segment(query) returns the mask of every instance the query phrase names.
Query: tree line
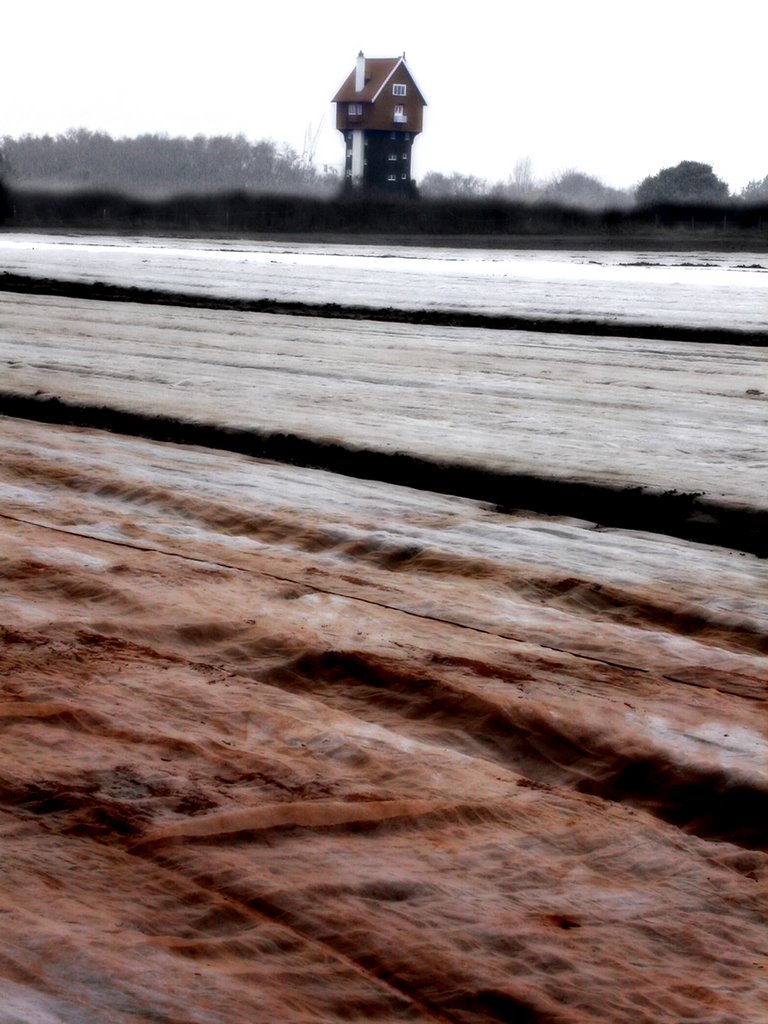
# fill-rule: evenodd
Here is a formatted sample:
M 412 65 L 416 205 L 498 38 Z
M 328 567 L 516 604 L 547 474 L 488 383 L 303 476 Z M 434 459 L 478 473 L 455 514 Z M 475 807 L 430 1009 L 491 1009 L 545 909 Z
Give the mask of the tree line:
M 711 166 L 687 160 L 648 177 L 632 192 L 613 189 L 592 176 L 571 169 L 543 183 L 534 178 L 530 158 L 518 161 L 507 181 L 494 185 L 474 176 L 431 173 L 423 178 L 414 203 L 382 203 L 382 196 L 343 194 L 338 176 L 326 168 L 318 172 L 310 157 L 268 140 L 250 142 L 243 136 L 175 138 L 157 134 L 113 140 L 107 133 L 76 129 L 59 136 L 26 136 L 0 139 L 0 223 L 22 227 L 81 227 L 94 229 L 336 232 L 383 231 L 395 234 L 485 235 L 609 234 L 630 236 L 667 229 L 751 232 L 762 238 L 768 218 L 768 177 L 751 182 L 738 196 L 730 196 L 726 183 L 717 178 Z
M 309 157 L 271 140 L 248 141 L 244 135 L 207 137 L 199 135 L 192 138 L 150 134 L 114 139 L 107 133 L 79 128 L 57 135 L 7 137 L 0 138 L 0 175 L 11 185 L 29 188 L 103 189 L 147 196 L 186 192 L 212 192 L 236 189 L 259 192 L 328 194 L 336 188 L 336 176 L 329 169 L 319 173 Z
M 193 192 L 243 191 L 332 197 L 339 190 L 339 178 L 333 167 L 315 168 L 311 153 L 300 154 L 287 145 L 268 140 L 249 141 L 244 135 L 179 137 L 149 133 L 134 137 L 112 138 L 108 133 L 79 128 L 57 135 L 6 137 L 0 138 L 0 179 L 17 188 L 109 190 L 139 196 L 154 196 Z M 760 203 L 768 202 L 768 177 L 750 182 L 737 196 L 730 196 L 727 184 L 716 176 L 710 165 L 688 160 L 647 177 L 633 189 L 615 189 L 589 174 L 571 168 L 544 181 L 534 177 L 530 156 L 517 160 L 507 180 L 493 183 L 474 175 L 428 172 L 419 183 L 419 194 L 426 199 L 498 199 L 531 204 L 559 204 L 587 210 L 622 210 L 659 203 L 727 203 L 733 201 Z
M 517 162 L 512 174 L 504 181 L 493 183 L 473 175 L 428 173 L 420 183 L 420 194 L 432 198 L 494 198 L 530 204 L 561 204 L 587 210 L 628 210 L 634 207 L 647 207 L 656 204 L 711 204 L 748 203 L 759 204 L 768 202 L 768 174 L 762 180 L 753 180 L 737 194 L 730 194 L 727 183 L 716 176 L 711 165 L 695 161 L 684 161 L 648 176 L 632 189 L 617 189 L 607 185 L 598 178 L 573 169 L 566 170 L 546 180 L 537 180 L 533 175 L 530 157 Z

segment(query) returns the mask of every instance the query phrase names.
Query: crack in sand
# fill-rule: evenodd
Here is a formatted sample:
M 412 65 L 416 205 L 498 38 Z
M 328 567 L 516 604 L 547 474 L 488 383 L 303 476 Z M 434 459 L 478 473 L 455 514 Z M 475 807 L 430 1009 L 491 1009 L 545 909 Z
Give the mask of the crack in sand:
M 134 542 L 102 537 L 82 531 L 74 530 L 0 513 L 0 517 L 20 524 L 89 540 L 94 542 L 141 551 L 192 563 L 200 564 L 267 578 L 305 588 L 315 593 L 336 597 L 401 614 L 425 621 L 431 621 L 523 645 L 530 645 L 531 642 L 509 633 L 492 630 L 453 619 L 429 614 L 310 583 L 305 580 L 273 573 L 261 569 L 257 571 L 232 563 L 200 558 L 170 550 Z M 604 659 L 565 648 L 536 641 L 536 646 L 545 650 L 613 668 L 645 675 L 649 674 L 649 669 L 640 666 Z

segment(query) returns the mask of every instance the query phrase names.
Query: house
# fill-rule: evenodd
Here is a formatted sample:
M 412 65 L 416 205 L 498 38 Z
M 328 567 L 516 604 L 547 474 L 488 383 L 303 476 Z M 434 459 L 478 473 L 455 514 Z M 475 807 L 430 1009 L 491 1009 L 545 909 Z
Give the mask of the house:
M 366 58 L 361 50 L 358 56 L 355 67 L 332 100 L 336 105 L 336 127 L 343 134 L 346 145 L 345 180 L 349 186 L 402 195 L 412 193 L 411 155 L 414 138 L 422 131 L 425 100 L 406 65 L 405 56 L 394 58 Z

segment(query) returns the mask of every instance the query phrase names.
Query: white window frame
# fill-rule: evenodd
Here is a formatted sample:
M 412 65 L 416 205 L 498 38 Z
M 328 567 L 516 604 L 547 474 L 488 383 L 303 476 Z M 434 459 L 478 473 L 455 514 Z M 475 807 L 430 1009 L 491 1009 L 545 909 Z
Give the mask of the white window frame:
M 393 96 L 400 96 L 405 97 L 407 94 L 407 87 L 405 84 L 398 83 L 393 84 L 392 91 Z
M 395 174 L 388 174 L 387 180 L 391 182 L 397 181 L 397 175 Z

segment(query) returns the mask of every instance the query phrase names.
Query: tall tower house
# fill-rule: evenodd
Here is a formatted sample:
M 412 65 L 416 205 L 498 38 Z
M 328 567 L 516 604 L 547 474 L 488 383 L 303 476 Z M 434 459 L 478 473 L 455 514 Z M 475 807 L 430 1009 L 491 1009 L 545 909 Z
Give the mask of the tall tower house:
M 425 101 L 405 62 L 405 56 L 394 58 L 366 58 L 361 50 L 353 70 L 332 100 L 336 105 L 336 127 L 343 135 L 346 146 L 345 181 L 348 186 L 385 193 L 403 195 L 412 193 L 411 154 L 414 139 L 422 130 Z

